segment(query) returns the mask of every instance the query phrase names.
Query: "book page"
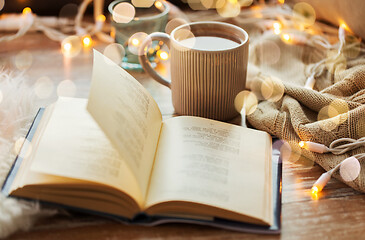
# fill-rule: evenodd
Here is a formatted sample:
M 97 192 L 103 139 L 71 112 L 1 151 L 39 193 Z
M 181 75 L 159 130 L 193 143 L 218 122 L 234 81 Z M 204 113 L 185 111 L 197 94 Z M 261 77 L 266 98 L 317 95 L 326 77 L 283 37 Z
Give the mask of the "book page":
M 162 129 L 148 196 L 147 207 L 166 201 L 185 201 L 199 203 L 225 209 L 246 215 L 263 219 L 269 221 L 266 212 L 271 204 L 267 200 L 271 195 L 266 185 L 271 184 L 266 175 L 271 163 L 271 138 L 267 133 L 207 119 L 195 117 L 176 117 L 164 121 Z
M 36 174 L 29 174 L 29 176 L 43 176 L 35 173 L 43 173 L 51 175 L 90 181 L 111 186 L 120 190 L 131 196 L 141 205 L 143 201 L 141 191 L 135 178 L 130 169 L 112 146 L 110 142 L 86 109 L 87 99 L 65 98 L 59 98 L 55 105 L 38 143 L 32 146 L 32 151 L 29 162 L 32 162 L 30 169 Z M 40 183 L 42 182 L 52 184 L 56 178 L 42 178 L 38 177 L 34 179 L 24 179 L 23 184 L 27 184 L 26 180 Z
M 158 141 L 162 121 L 162 117 L 156 102 L 142 85 L 124 70 L 102 54 L 94 50 L 94 65 L 93 69 L 91 89 L 87 108 L 106 135 L 129 166 L 138 180 L 143 196 L 146 194 Z

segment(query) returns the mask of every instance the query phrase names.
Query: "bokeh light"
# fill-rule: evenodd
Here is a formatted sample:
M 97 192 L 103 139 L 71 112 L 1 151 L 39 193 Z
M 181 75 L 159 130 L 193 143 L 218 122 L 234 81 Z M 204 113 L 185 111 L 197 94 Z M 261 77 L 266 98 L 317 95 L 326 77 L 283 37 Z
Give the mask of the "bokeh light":
M 281 33 L 282 25 L 280 22 L 276 21 L 273 23 L 273 30 L 276 35 L 279 35 Z
M 154 4 L 155 0 L 133 0 L 131 1 L 134 6 L 140 8 L 147 8 L 151 7 Z
M 272 77 L 265 77 L 264 80 L 261 85 L 261 93 L 264 99 L 265 99 L 271 102 L 277 102 L 283 97 L 285 88 L 281 80 L 275 77 L 271 76 Z
M 261 64 L 268 65 L 272 65 L 276 63 L 280 60 L 281 52 L 280 48 L 274 41 L 268 40 L 264 40 L 266 41 L 263 41 L 257 45 L 255 50 L 255 54 L 259 57 Z
M 128 50 L 132 53 L 136 55 L 140 55 L 144 54 L 144 53 L 140 51 L 141 45 L 142 47 L 143 42 L 148 41 L 147 46 L 147 48 L 152 45 L 152 41 L 148 34 L 144 32 L 138 32 L 134 34 L 128 39 Z
M 167 23 L 167 24 L 165 28 L 165 32 L 168 34 L 169 34 L 177 27 L 184 24 L 188 23 L 187 21 L 181 18 L 175 18 L 171 20 Z M 190 29 L 190 28 L 188 25 L 187 27 Z
M 92 44 L 92 40 L 90 36 L 88 35 L 84 36 L 82 39 L 82 43 L 85 48 L 87 48 L 91 46 Z
M 19 157 L 23 158 L 27 157 L 31 154 L 32 150 L 32 145 L 28 140 L 23 137 L 19 137 L 14 144 L 13 148 L 13 152 L 19 156 Z
M 340 122 L 338 117 L 334 117 L 338 115 L 338 114 L 337 110 L 333 107 L 329 105 L 324 107 L 318 112 L 318 114 L 317 118 L 319 122 L 318 123 L 321 129 L 325 130 L 326 131 L 331 131 L 335 129 L 339 124 Z
M 118 65 L 120 65 L 125 55 L 125 51 L 124 47 L 120 44 L 116 43 L 111 43 L 113 44 L 110 44 L 104 49 L 103 54 L 110 59 L 115 63 Z M 107 63 L 109 63 L 108 61 Z
M 202 0 L 187 0 L 187 2 L 189 6 L 192 10 L 206 10 L 209 9 L 205 7 L 201 1 Z
M 238 16 L 240 12 L 241 7 L 237 0 L 224 0 L 224 3 L 219 3 L 219 8 L 217 5 L 217 11 L 219 15 L 226 18 L 230 18 Z
M 286 141 L 282 140 L 283 141 L 283 145 L 281 146 L 280 150 L 282 161 L 284 161 L 301 165 L 301 166 L 310 167 L 314 165 L 314 162 L 310 159 L 302 155 L 302 149 L 298 146 L 297 142 L 290 141 Z
M 28 51 L 26 50 L 24 50 L 20 52 L 15 56 L 15 66 L 20 70 L 25 70 L 29 68 L 32 64 L 33 62 L 33 58 L 32 54 Z
M 47 77 L 46 76 L 39 78 L 35 83 L 34 87 L 34 91 L 37 97 L 41 99 L 45 99 L 50 97 L 52 94 L 54 89 L 54 85 L 52 81 Z
M 298 25 L 299 27 L 304 28 L 311 26 L 315 23 L 316 18 L 316 14 L 315 11 L 311 5 L 307 3 L 303 2 L 298 2 L 300 3 L 296 3 L 293 8 L 293 19 L 294 23 Z
M 58 96 L 73 97 L 76 95 L 76 85 L 70 80 L 64 80 L 60 82 L 57 87 L 57 94 Z
M 76 17 L 78 10 L 78 6 L 76 4 L 70 3 L 65 5 L 61 8 L 61 9 L 59 13 L 59 17 L 62 18 L 70 18 L 74 19 Z
M 2 10 L 5 4 L 5 1 L 4 0 L 0 0 L 0 12 Z
M 201 0 L 201 4 L 205 7 L 204 8 L 208 9 L 213 8 L 215 8 L 215 0 Z
M 285 43 L 288 44 L 292 44 L 293 42 L 293 40 L 291 36 L 287 33 L 282 33 L 280 36 L 281 40 Z
M 157 57 L 163 61 L 167 61 L 169 58 L 169 54 L 165 51 L 161 50 L 158 50 L 156 53 Z
M 73 57 L 77 56 L 80 52 L 82 48 L 82 43 L 81 39 L 77 36 L 73 35 L 74 36 L 70 36 L 64 39 L 61 44 L 61 50 L 65 57 Z
M 253 0 L 239 0 L 238 3 L 239 1 L 240 6 L 245 7 L 251 6 L 253 2 Z
M 155 2 L 154 6 L 158 9 L 161 9 L 163 7 L 163 3 L 162 5 L 161 1 L 155 1 Z
M 240 113 L 244 113 L 245 115 L 249 115 L 253 113 L 257 108 L 258 102 L 258 100 L 256 96 L 253 92 L 245 90 L 237 94 L 236 98 L 235 96 L 234 105 L 236 110 Z
M 27 7 L 25 7 L 22 12 L 22 14 L 26 15 L 27 14 L 31 14 L 32 12 L 31 8 Z
M 174 32 L 174 36 L 176 40 L 177 40 L 188 50 L 192 49 L 195 45 L 196 39 L 194 35 L 190 30 L 191 29 L 187 27 L 183 27 Z
M 103 14 L 101 14 L 97 16 L 96 21 L 103 22 L 105 22 L 106 18 Z
M 357 158 L 353 157 L 349 157 L 342 162 L 340 166 L 340 175 L 344 181 L 348 182 L 353 181 L 359 176 L 361 170 L 361 166 Z
M 340 124 L 346 121 L 348 117 L 349 108 L 348 103 L 344 100 L 337 98 L 331 102 L 329 106 L 330 106 L 331 112 L 329 112 L 329 117 L 334 117 L 338 116 L 339 118 L 339 124 Z
M 122 2 L 118 4 L 113 8 L 113 12 L 112 17 L 115 22 L 120 23 L 127 23 L 134 19 L 135 14 L 135 10 L 134 6 L 129 3 L 125 2 Z

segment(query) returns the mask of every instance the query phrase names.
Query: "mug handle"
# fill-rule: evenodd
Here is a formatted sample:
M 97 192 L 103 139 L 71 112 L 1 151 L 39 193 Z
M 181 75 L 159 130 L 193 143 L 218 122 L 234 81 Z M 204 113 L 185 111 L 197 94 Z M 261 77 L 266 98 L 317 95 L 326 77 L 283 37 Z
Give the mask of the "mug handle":
M 146 53 L 145 49 L 149 42 L 149 39 L 154 40 L 163 41 L 170 49 L 170 37 L 168 34 L 159 32 L 155 32 L 151 34 L 150 33 L 149 38 L 148 38 L 143 42 L 139 50 L 139 59 L 140 63 L 145 71 L 154 79 L 161 84 L 166 86 L 171 89 L 171 81 L 169 81 L 163 77 L 153 69 L 146 55 Z

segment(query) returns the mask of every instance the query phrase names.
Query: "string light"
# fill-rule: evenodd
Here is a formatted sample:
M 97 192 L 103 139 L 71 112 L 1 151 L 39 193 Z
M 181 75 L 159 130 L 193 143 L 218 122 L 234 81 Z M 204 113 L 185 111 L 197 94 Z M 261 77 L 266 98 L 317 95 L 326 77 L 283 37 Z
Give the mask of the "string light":
M 365 146 L 365 137 L 363 137 L 356 140 L 357 139 L 346 138 L 342 138 L 334 140 L 328 147 L 323 144 L 313 142 L 309 141 L 301 141 L 298 143 L 300 147 L 316 153 L 325 153 L 330 152 L 336 155 L 339 155 L 355 149 L 362 146 Z
M 290 43 L 290 41 L 291 39 L 289 34 L 283 34 L 281 35 L 283 40 L 288 43 Z
M 273 25 L 273 29 L 275 34 L 278 35 L 281 33 L 282 25 L 280 22 L 274 22 Z
M 22 10 L 23 15 L 30 14 L 32 13 L 32 11 L 30 7 L 27 7 L 23 9 L 23 12 Z
M 307 150 L 318 153 L 323 153 L 331 151 L 329 149 L 329 148 L 322 144 L 317 143 L 309 141 L 300 141 L 299 144 L 300 147 Z
M 302 148 L 313 152 L 320 153 L 325 153 L 330 152 L 336 155 L 340 155 L 345 153 L 349 151 L 365 145 L 365 136 L 356 140 L 349 138 L 341 138 L 336 140 L 331 143 L 329 147 L 325 146 L 326 145 L 308 141 L 301 141 L 297 144 Z M 332 175 L 332 173 L 345 164 L 353 162 L 358 163 L 355 164 L 356 170 L 356 174 L 349 174 L 355 176 L 342 176 L 343 180 L 349 178 L 349 180 L 354 180 L 360 172 L 360 167 L 359 160 L 365 158 L 365 153 L 361 153 L 347 158 L 341 162 L 334 168 L 322 174 L 314 184 L 311 190 L 312 195 L 316 198 L 318 198 L 317 194 L 324 188 L 330 179 Z
M 68 42 L 63 45 L 63 50 L 66 52 L 70 52 L 72 48 L 72 44 Z
M 158 50 L 157 53 L 156 53 L 159 58 L 164 61 L 168 60 L 169 56 L 167 52 L 166 51 Z
M 138 46 L 140 43 L 139 39 L 135 38 L 134 37 L 131 41 L 132 45 L 134 46 Z
M 82 40 L 83 46 L 86 48 L 90 47 L 92 44 L 92 40 L 90 36 L 87 35 L 83 37 Z
M 160 1 L 156 1 L 154 4 L 154 6 L 158 9 L 162 8 L 163 6 L 163 5 Z
M 98 16 L 96 19 L 97 22 L 105 22 L 106 18 L 104 15 L 101 14 L 99 15 Z
M 340 28 L 341 28 L 347 31 L 348 32 L 352 33 L 351 29 L 350 29 L 346 23 L 342 20 L 339 20 L 339 24 Z

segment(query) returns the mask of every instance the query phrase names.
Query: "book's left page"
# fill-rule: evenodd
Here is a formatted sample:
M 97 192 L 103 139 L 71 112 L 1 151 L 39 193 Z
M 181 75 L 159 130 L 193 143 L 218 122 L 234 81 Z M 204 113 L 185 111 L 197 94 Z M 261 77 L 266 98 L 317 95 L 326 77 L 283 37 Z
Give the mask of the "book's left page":
M 117 65 L 112 61 L 94 49 L 94 62 L 91 87 L 88 104 L 87 108 L 96 121 L 122 157 L 130 167 L 136 177 L 141 189 L 143 199 L 146 195 L 162 123 L 162 116 L 156 102 L 143 86 L 127 72 Z
M 32 145 L 32 151 L 23 161 L 21 171 L 17 174 L 16 185 L 14 188 L 30 185 L 45 185 L 80 184 L 87 185 L 92 189 L 94 184 L 95 189 L 99 189 L 102 184 L 118 190 L 128 195 L 141 205 L 142 200 L 141 193 L 137 181 L 130 169 L 112 146 L 110 142 L 86 109 L 87 100 L 74 98 L 59 98 L 59 100 L 55 103 L 51 112 L 45 117 L 47 121 L 40 127 L 31 143 Z

